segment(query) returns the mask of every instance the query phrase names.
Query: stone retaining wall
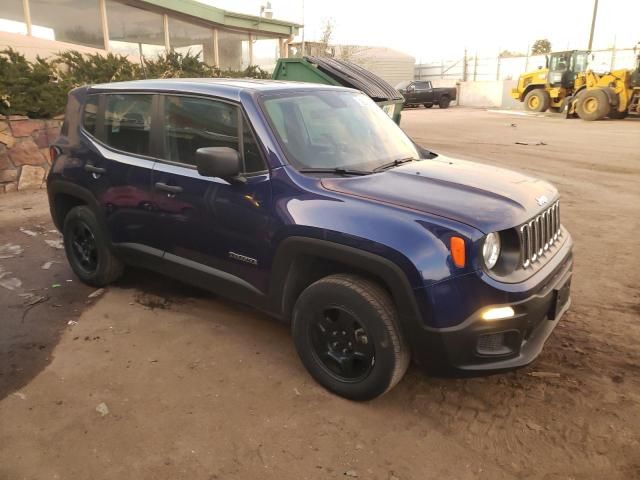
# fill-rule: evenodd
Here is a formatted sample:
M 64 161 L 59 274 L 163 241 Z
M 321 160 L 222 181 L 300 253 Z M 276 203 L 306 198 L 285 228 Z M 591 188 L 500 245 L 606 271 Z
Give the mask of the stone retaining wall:
M 46 176 L 49 170 L 51 162 L 49 151 L 49 146 L 59 134 L 63 119 L 37 120 L 22 116 L 0 116 L 0 193 L 44 187 Z

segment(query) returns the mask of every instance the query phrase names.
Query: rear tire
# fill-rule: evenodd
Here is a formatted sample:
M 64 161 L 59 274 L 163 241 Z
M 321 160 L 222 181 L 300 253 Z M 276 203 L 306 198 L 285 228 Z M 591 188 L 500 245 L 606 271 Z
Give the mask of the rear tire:
M 610 113 L 610 107 L 608 98 L 605 92 L 601 89 L 595 88 L 597 89 L 583 90 L 579 96 L 576 111 L 580 118 L 587 121 L 594 121 L 602 119 Z
M 538 112 L 544 112 L 549 108 L 551 99 L 549 93 L 543 89 L 537 88 L 530 91 L 525 97 L 524 102 L 524 106 L 527 111 Z
M 439 108 L 444 109 L 449 108 L 451 100 L 449 96 L 445 95 L 440 98 L 438 103 L 439 107 Z
M 322 278 L 305 289 L 297 300 L 293 311 L 292 332 L 295 345 L 302 362 L 316 381 L 333 393 L 352 400 L 370 400 L 385 393 L 398 383 L 407 369 L 410 358 L 409 348 L 399 328 L 396 310 L 389 294 L 375 282 L 359 276 L 346 274 L 336 274 Z
M 123 263 L 112 254 L 106 238 L 93 211 L 88 206 L 79 206 L 71 209 L 64 219 L 63 232 L 63 238 L 66 255 L 72 269 L 82 282 L 95 287 L 103 287 L 116 280 L 122 275 L 124 268 Z

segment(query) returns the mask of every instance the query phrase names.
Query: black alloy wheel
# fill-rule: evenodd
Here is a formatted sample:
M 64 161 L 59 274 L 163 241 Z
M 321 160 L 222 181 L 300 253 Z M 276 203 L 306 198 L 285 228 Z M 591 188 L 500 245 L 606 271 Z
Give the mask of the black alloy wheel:
M 358 321 L 354 315 L 340 306 L 332 306 L 320 312 L 315 322 L 309 322 L 308 327 L 311 343 L 318 359 L 331 375 L 344 382 L 357 382 L 367 377 L 375 363 L 375 346 L 369 341 L 369 337 L 364 327 Z

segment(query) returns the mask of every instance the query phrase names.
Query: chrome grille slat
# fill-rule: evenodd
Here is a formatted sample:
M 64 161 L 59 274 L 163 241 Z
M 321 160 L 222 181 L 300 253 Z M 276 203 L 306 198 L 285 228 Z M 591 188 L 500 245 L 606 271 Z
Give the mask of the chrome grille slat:
M 521 267 L 528 268 L 534 263 L 540 260 L 558 239 L 561 234 L 560 211 L 559 201 L 557 202 L 544 211 L 520 227 L 520 239 Z

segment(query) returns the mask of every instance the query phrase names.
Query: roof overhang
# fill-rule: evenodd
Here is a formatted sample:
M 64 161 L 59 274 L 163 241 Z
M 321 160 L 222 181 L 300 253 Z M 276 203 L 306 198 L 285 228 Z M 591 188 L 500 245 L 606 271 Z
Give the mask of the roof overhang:
M 155 10 L 160 9 L 168 13 L 173 12 L 183 17 L 190 17 L 198 23 L 204 23 L 216 27 L 245 30 L 264 35 L 287 37 L 297 35 L 302 25 L 295 23 L 274 19 L 242 14 L 228 11 L 192 0 L 137 0 L 124 2 L 143 7 L 151 7 Z

